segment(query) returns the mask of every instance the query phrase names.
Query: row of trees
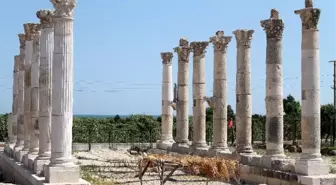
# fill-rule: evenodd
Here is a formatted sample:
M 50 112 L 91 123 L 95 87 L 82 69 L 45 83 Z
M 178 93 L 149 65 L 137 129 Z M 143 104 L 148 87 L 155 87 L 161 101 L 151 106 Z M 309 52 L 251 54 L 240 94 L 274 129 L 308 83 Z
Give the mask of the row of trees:
M 160 138 L 161 122 L 161 117 L 156 117 L 145 115 L 134 115 L 124 118 L 118 116 L 107 118 L 97 118 L 75 117 L 73 125 L 73 142 L 112 143 L 130 143 L 155 142 Z M 301 137 L 300 124 L 300 114 L 301 108 L 299 102 L 295 100 L 293 96 L 289 95 L 283 100 L 284 106 L 284 140 L 290 140 L 295 144 L 297 139 Z M 335 127 L 334 121 L 335 110 L 332 104 L 321 105 L 321 137 L 331 141 L 331 144 L 335 145 L 335 137 L 334 133 Z M 265 141 L 265 129 L 266 115 L 254 114 L 252 117 L 252 141 Z M 206 125 L 207 141 L 211 143 L 213 130 L 213 116 L 211 108 L 207 108 L 206 115 Z M 228 136 L 229 142 L 233 143 L 235 139 L 235 114 L 230 105 L 227 106 L 228 120 L 233 120 L 233 126 L 228 129 Z M 6 127 L 8 115 L 2 115 L 0 118 L 0 140 L 5 142 L 7 135 Z M 191 140 L 192 136 L 192 116 L 190 116 L 189 133 Z M 173 131 L 173 135 L 176 136 L 176 120 L 174 117 Z

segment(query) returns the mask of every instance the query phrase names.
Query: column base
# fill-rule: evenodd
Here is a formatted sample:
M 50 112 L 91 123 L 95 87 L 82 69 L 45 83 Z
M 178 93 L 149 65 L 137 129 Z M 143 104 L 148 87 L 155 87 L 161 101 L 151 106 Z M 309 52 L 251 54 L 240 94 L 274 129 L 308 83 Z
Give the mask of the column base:
M 157 147 L 158 149 L 167 150 L 171 149 L 172 145 L 174 144 L 174 140 L 172 139 L 168 139 L 170 140 L 161 140 L 157 141 Z
M 34 161 L 37 156 L 36 154 L 32 154 L 28 153 L 24 155 L 23 158 L 23 162 L 24 166 L 33 171 L 33 165 Z
M 209 154 L 212 156 L 218 156 L 220 154 L 231 154 L 231 152 L 228 147 L 214 147 L 210 149 L 209 150 Z
M 251 154 L 255 153 L 253 150 L 252 146 L 247 146 L 239 147 L 237 146 L 235 151 L 236 153 L 247 154 Z
M 45 165 L 49 165 L 50 161 L 49 159 L 39 159 L 39 157 L 38 157 L 34 160 L 33 169 L 33 173 L 38 175 L 39 176 L 44 176 L 44 167 Z
M 80 169 L 78 165 L 72 164 L 73 165 L 59 166 L 54 166 L 46 165 L 44 169 L 45 169 L 44 174 L 48 183 L 68 183 L 66 184 L 73 183 L 79 183 L 80 179 Z
M 171 146 L 171 151 L 174 152 L 180 153 L 183 154 L 190 154 L 191 152 L 191 148 L 189 143 L 187 142 L 183 143 L 173 143 L 172 148 Z
M 326 162 L 321 158 L 316 158 L 318 159 L 300 159 L 296 160 L 295 165 L 295 172 L 298 174 L 310 176 L 319 175 L 325 175 L 329 174 L 329 164 Z
M 23 163 L 23 159 L 24 155 L 25 155 L 29 152 L 25 150 L 19 150 L 22 148 L 16 148 L 14 149 L 18 151 L 15 151 L 15 160 L 21 163 Z

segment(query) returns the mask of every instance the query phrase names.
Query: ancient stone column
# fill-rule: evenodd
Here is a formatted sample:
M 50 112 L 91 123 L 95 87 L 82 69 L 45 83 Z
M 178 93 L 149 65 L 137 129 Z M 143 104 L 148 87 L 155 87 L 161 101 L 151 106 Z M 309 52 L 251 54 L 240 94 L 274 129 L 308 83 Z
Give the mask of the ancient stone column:
M 252 144 L 252 105 L 251 82 L 251 70 L 250 51 L 252 36 L 255 30 L 236 30 L 232 33 L 234 33 L 236 39 L 237 47 L 237 62 L 236 85 L 236 146 L 236 153 L 253 153 Z
M 17 140 L 14 149 L 15 160 L 20 162 L 22 161 L 22 157 L 26 152 L 22 150 L 24 146 L 25 133 L 24 128 L 24 91 L 25 83 L 24 85 L 25 71 L 24 67 L 25 61 L 25 35 L 23 34 L 19 34 L 20 48 L 19 62 L 18 83 L 18 98 L 17 96 L 18 101 L 17 120 Z
M 206 142 L 206 112 L 205 89 L 205 57 L 206 49 L 209 44 L 208 40 L 203 42 L 191 42 L 190 47 L 192 48 L 193 56 L 193 135 L 192 146 L 197 150 L 207 150 L 208 146 Z
M 186 145 L 186 147 L 189 143 L 188 134 L 189 136 L 189 113 L 188 109 L 189 95 L 189 87 L 188 85 L 189 81 L 188 79 L 189 73 L 188 71 L 189 57 L 191 50 L 189 43 L 187 39 L 181 38 L 179 41 L 179 46 L 175 48 L 174 49 L 178 56 L 178 73 L 177 77 L 178 81 L 178 89 L 176 115 L 176 136 L 175 141 L 177 146 L 182 146 Z
M 30 145 L 31 124 L 30 116 L 31 104 L 31 66 L 33 55 L 33 38 L 37 24 L 31 23 L 26 23 L 28 24 L 24 24 L 24 28 L 26 37 L 26 41 L 25 46 L 26 44 L 25 51 L 25 62 L 24 66 L 25 70 L 25 76 L 24 83 L 25 81 L 24 94 L 24 126 L 25 138 L 23 151 L 27 151 L 28 152 Z
M 28 163 L 29 169 L 33 169 L 33 163 L 38 154 L 39 148 L 39 124 L 38 120 L 39 106 L 39 75 L 40 53 L 40 25 L 38 25 L 34 31 L 33 40 L 33 54 L 31 66 L 31 98 L 30 121 L 31 125 L 30 126 L 31 133 L 30 138 L 30 146 L 28 154 Z
M 162 63 L 163 63 L 162 80 L 162 108 L 161 135 L 161 139 L 158 146 L 162 149 L 167 149 L 167 148 L 172 146 L 173 142 L 173 109 L 172 105 L 173 101 L 173 88 L 172 67 L 172 63 L 173 53 L 169 52 L 164 52 L 166 53 L 161 53 Z
M 53 20 L 54 22 L 54 46 L 52 72 L 52 104 L 51 149 L 51 156 L 50 163 L 46 169 L 45 173 L 46 181 L 50 183 L 72 183 L 79 182 L 80 176 L 79 167 L 73 163 L 72 156 L 72 132 L 73 110 L 73 11 L 76 5 L 76 0 L 50 0 L 55 9 Z
M 264 20 L 261 21 L 261 26 L 266 33 L 267 42 L 266 53 L 266 96 L 265 100 L 266 114 L 266 155 L 274 157 L 284 157 L 283 140 L 283 90 L 282 77 L 283 79 L 282 70 L 282 38 L 284 27 L 283 20 L 279 18 L 278 12 L 274 8 L 271 11 L 270 19 Z
M 17 54 L 14 58 L 14 63 L 13 82 L 13 99 L 12 110 L 13 116 L 11 130 L 12 128 L 12 137 L 10 141 L 11 149 L 12 153 L 17 139 L 17 127 L 18 109 L 18 96 L 19 92 L 18 85 L 19 74 L 20 56 L 18 55 Z
M 50 160 L 51 150 L 51 142 L 50 138 L 51 130 L 51 102 L 52 94 L 51 96 L 52 86 L 51 80 L 52 78 L 52 62 L 53 58 L 54 38 L 54 31 L 52 21 L 53 11 L 49 10 L 41 10 L 37 12 L 37 16 L 40 20 L 41 25 L 40 48 L 40 55 L 39 78 L 39 122 L 39 149 L 38 156 L 34 163 L 34 173 L 39 174 L 43 171 L 43 165 L 49 164 Z
M 300 159 L 296 161 L 295 172 L 299 174 L 308 175 L 321 175 L 329 173 L 329 165 L 322 160 L 320 152 L 321 139 L 320 138 L 320 84 L 319 49 L 319 37 L 318 24 L 320 16 L 320 9 L 314 8 L 313 7 L 312 1 L 306 0 L 306 5 L 304 9 L 296 10 L 295 13 L 300 15 L 302 23 L 302 32 L 301 55 L 301 86 L 302 90 L 301 99 L 302 104 L 301 115 L 301 127 L 302 153 Z
M 231 42 L 232 36 L 224 36 L 224 31 L 217 31 L 215 36 L 210 38 L 210 42 L 214 45 L 214 60 L 213 73 L 214 77 L 213 86 L 213 97 L 207 99 L 208 104 L 213 108 L 213 144 L 212 148 L 214 152 L 229 152 L 227 141 L 227 96 L 226 92 L 227 88 L 226 87 L 227 83 L 226 66 L 226 53 L 228 45 Z

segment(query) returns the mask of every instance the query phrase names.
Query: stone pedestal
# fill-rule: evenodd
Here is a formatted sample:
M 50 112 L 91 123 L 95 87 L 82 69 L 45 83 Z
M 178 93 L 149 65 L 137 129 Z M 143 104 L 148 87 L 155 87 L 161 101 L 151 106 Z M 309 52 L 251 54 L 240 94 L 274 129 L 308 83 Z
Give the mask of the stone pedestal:
M 252 104 L 251 81 L 251 70 L 250 51 L 252 36 L 255 30 L 237 30 L 233 32 L 235 36 L 237 45 L 237 63 L 236 86 L 236 140 L 236 153 L 253 153 L 252 144 Z
M 173 137 L 173 106 L 172 108 L 173 100 L 173 96 L 172 67 L 172 63 L 173 53 L 169 52 L 165 52 L 167 53 L 161 53 L 162 63 L 163 63 L 162 82 L 162 111 L 161 132 L 161 139 L 158 144 L 158 148 L 163 149 L 167 149 L 172 146 L 173 142 L 174 142 Z
M 18 76 L 18 83 L 17 88 L 18 86 L 17 106 L 17 140 L 14 149 L 14 157 L 16 160 L 21 162 L 18 151 L 22 150 L 24 143 L 24 122 L 23 118 L 24 112 L 24 78 L 25 70 L 24 72 L 25 46 L 25 35 L 23 34 L 19 34 L 20 47 L 19 64 L 18 69 L 19 67 Z
M 52 75 L 52 65 L 54 42 L 54 31 L 52 21 L 53 11 L 47 10 L 41 10 L 37 12 L 37 16 L 40 20 L 41 26 L 40 49 L 39 83 L 39 116 L 38 120 L 39 124 L 39 149 L 38 156 L 34 162 L 34 173 L 41 175 L 43 174 L 43 166 L 49 164 L 50 160 L 51 150 L 51 142 L 50 138 L 51 130 L 51 98 L 52 85 L 51 81 Z
M 261 21 L 261 25 L 266 33 L 267 42 L 266 53 L 266 99 L 265 97 L 266 109 L 266 155 L 269 157 L 285 157 L 284 153 L 283 144 L 283 104 L 282 65 L 282 36 L 284 28 L 284 24 L 282 20 L 283 19 L 279 19 L 279 14 L 275 9 L 271 9 L 271 18 L 266 20 Z
M 305 175 L 324 175 L 329 173 L 329 167 L 327 163 L 322 160 L 320 150 L 321 141 L 320 136 L 320 84 L 319 49 L 319 42 L 318 25 L 320 14 L 320 10 L 312 7 L 308 0 L 304 9 L 296 10 L 295 13 L 300 15 L 302 23 L 301 63 L 302 67 L 302 74 L 301 79 L 302 92 L 301 127 L 302 149 L 301 157 L 296 163 L 295 169 L 297 173 Z
M 180 147 L 185 148 L 189 148 L 189 138 L 188 140 L 189 132 L 189 113 L 188 109 L 189 99 L 189 85 L 188 87 L 189 79 L 188 81 L 189 71 L 188 67 L 189 61 L 189 57 L 191 49 L 189 43 L 187 39 L 181 38 L 179 41 L 179 47 L 174 48 L 174 51 L 178 54 L 178 90 L 176 114 L 176 134 L 175 143 L 173 148 L 178 148 Z
M 80 172 L 79 167 L 74 164 L 72 158 L 72 133 L 73 111 L 73 10 L 76 4 L 76 0 L 51 0 L 55 10 L 53 19 L 54 23 L 54 47 L 52 67 L 52 103 L 51 148 L 51 154 L 50 163 L 46 168 L 45 175 L 47 183 L 63 183 L 65 184 L 78 183 L 80 179 Z
M 213 109 L 213 141 L 212 152 L 216 153 L 223 152 L 230 153 L 227 142 L 228 142 L 227 137 L 227 97 L 226 92 L 227 88 L 226 87 L 227 83 L 226 66 L 226 53 L 228 45 L 231 41 L 232 37 L 225 37 L 223 31 L 217 31 L 215 36 L 210 38 L 210 42 L 214 45 L 214 64 L 213 71 L 214 75 L 213 90 L 213 97 L 207 100 L 209 104 Z
M 191 42 L 190 47 L 192 48 L 193 56 L 193 136 L 192 145 L 194 149 L 202 151 L 208 150 L 208 146 L 206 142 L 206 112 L 205 89 L 205 57 L 206 49 L 209 43 L 210 42 L 204 41 L 206 42 Z

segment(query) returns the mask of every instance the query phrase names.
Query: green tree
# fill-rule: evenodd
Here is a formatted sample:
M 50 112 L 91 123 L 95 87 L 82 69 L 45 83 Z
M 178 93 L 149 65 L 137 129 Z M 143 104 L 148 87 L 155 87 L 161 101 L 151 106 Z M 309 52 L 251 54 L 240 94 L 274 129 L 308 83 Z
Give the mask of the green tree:
M 334 123 L 335 115 L 335 110 L 334 105 L 331 104 L 321 105 L 321 137 L 324 138 L 326 143 L 328 139 L 331 135 L 332 137 L 330 145 L 335 145 L 335 127 Z
M 293 145 L 297 145 L 297 140 L 298 136 L 300 139 L 301 135 L 301 129 L 300 125 L 301 115 L 301 107 L 299 101 L 296 101 L 294 97 L 293 96 L 289 94 L 284 100 L 283 98 L 283 106 L 285 115 L 284 116 L 284 137 L 286 140 L 291 139 L 293 144 Z

